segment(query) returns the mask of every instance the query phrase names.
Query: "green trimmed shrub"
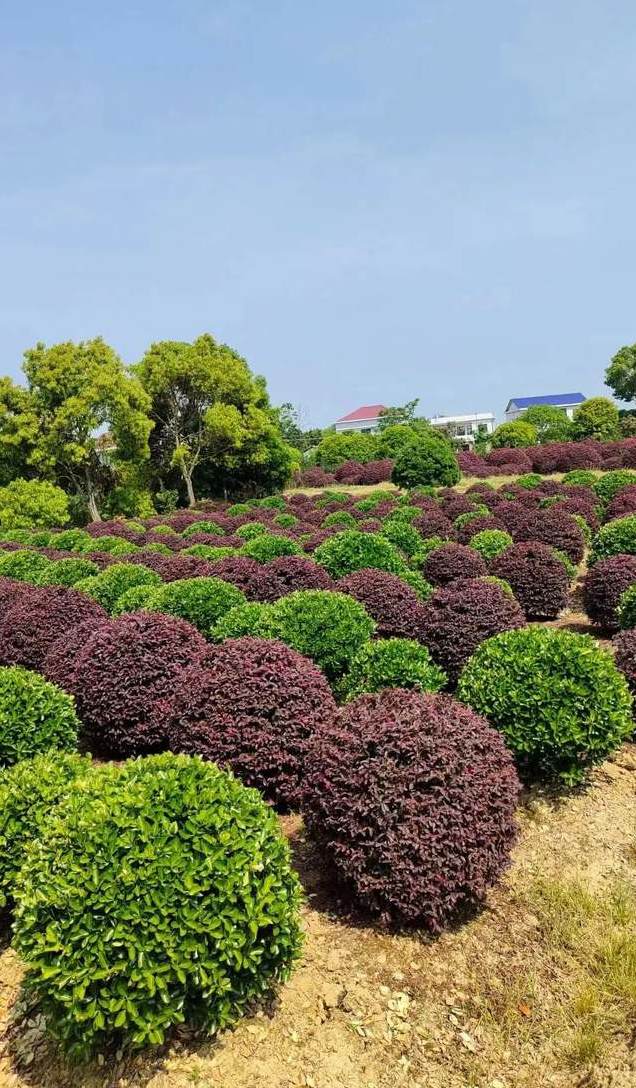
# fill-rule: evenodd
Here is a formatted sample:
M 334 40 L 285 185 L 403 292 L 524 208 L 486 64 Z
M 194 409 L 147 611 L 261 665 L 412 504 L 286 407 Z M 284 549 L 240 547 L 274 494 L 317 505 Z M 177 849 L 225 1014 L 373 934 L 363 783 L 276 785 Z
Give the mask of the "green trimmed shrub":
M 96 563 L 88 559 L 67 557 L 62 559 L 51 561 L 49 565 L 40 576 L 38 585 L 58 585 L 70 587 L 82 580 L 87 579 L 99 574 L 99 568 Z
M 346 670 L 358 651 L 371 637 L 375 629 L 375 624 L 361 604 L 348 594 L 323 590 L 300 590 L 284 596 L 271 605 L 270 617 L 273 635 L 290 646 L 314 660 L 330 679 L 336 679 Z
M 158 586 L 143 606 L 149 611 L 160 612 L 187 620 L 203 634 L 208 637 L 218 621 L 232 608 L 247 601 L 244 595 L 236 586 L 217 577 L 197 577 L 177 580 Z
M 74 699 L 36 673 L 18 666 L 0 667 L 0 766 L 8 766 L 41 753 L 53 750 L 74 750 L 77 746 L 77 736 L 80 724 L 76 714 Z
M 329 538 L 317 547 L 314 553 L 314 559 L 324 567 L 333 578 L 337 579 L 360 569 L 373 568 L 398 574 L 405 570 L 407 565 L 397 548 L 390 542 L 378 534 L 362 532 L 357 530 L 346 530 Z
M 387 520 L 412 523 L 422 512 L 420 507 L 405 504 L 395 506 Z
M 201 520 L 192 523 L 184 528 L 181 534 L 182 537 L 186 538 L 197 533 L 203 533 L 221 536 L 225 535 L 223 530 L 217 523 L 206 520 Z
M 397 454 L 391 476 L 392 482 L 398 486 L 411 489 L 418 485 L 435 486 L 452 486 L 458 483 L 461 476 L 456 453 L 448 441 L 438 436 L 425 434 L 415 440 L 405 445 Z
M 562 483 L 587 487 L 593 487 L 598 477 L 598 473 L 591 470 L 577 469 L 565 473 L 562 478 Z
M 240 554 L 235 548 L 202 544 L 194 544 L 178 553 L 181 555 L 191 555 L 212 561 Z
M 167 556 L 174 554 L 170 547 L 160 542 L 154 541 L 148 544 L 145 544 L 141 547 L 140 554 L 148 553 L 153 554 L 157 554 Z
M 136 585 L 156 586 L 161 585 L 161 578 L 157 573 L 140 564 L 124 563 L 116 563 L 102 570 L 98 575 L 78 582 L 75 587 L 98 601 L 107 612 L 111 612 L 116 603 L 125 591 Z
M 460 514 L 454 519 L 453 523 L 454 529 L 460 529 L 474 520 L 490 514 L 489 509 L 483 504 L 478 504 L 474 510 Z
M 56 549 L 67 551 L 79 552 L 83 552 L 91 550 L 97 550 L 98 546 L 97 539 L 92 536 L 84 530 L 79 528 L 71 528 L 58 533 L 54 533 L 50 539 L 50 546 Z
M 583 781 L 588 767 L 604 760 L 632 732 L 631 697 L 626 682 L 617 669 L 610 653 L 601 649 L 590 636 L 555 629 L 528 627 L 499 634 L 481 644 L 464 669 L 457 690 L 457 696 L 501 731 L 522 772 L 529 778 L 554 778 L 568 785 Z
M 144 608 L 156 589 L 156 583 L 148 584 L 143 583 L 132 586 L 123 592 L 121 596 L 116 600 L 111 609 L 111 615 L 115 617 L 126 613 L 138 611 Z
M 557 548 L 552 547 L 551 550 L 553 554 L 564 566 L 569 580 L 573 581 L 577 578 L 578 571 L 577 567 L 565 552 Z
M 7 530 L 0 533 L 0 541 L 6 542 L 10 542 L 27 545 L 30 544 L 32 534 L 31 530 L 25 529 L 16 529 L 14 530 Z
M 274 519 L 274 524 L 279 527 L 285 529 L 292 528 L 298 524 L 298 518 L 290 513 L 284 512 L 277 515 Z
M 297 555 L 302 553 L 302 547 L 289 537 L 272 535 L 267 533 L 259 536 L 248 542 L 241 548 L 240 553 L 261 563 L 266 563 L 280 556 L 289 555 Z
M 48 1028 L 72 1058 L 84 1058 L 103 1048 L 161 1044 L 172 1027 L 185 1022 L 213 1033 L 230 1025 L 274 984 L 287 978 L 300 951 L 299 882 L 291 866 L 289 848 L 274 813 L 258 794 L 212 763 L 169 753 L 136 761 L 84 781 L 57 808 L 30 849 L 16 885 L 15 948 L 28 966 L 25 987 L 43 1010 Z
M 441 690 L 447 682 L 446 674 L 432 661 L 427 648 L 414 640 L 399 638 L 375 640 L 364 645 L 352 660 L 347 672 L 337 686 L 338 694 L 344 699 L 349 700 L 365 693 L 373 693 L 385 688 L 415 688 L 422 691 L 436 692 Z
M 336 526 L 341 526 L 356 529 L 357 523 L 355 518 L 348 510 L 340 510 L 327 514 L 321 525 L 325 528 Z M 377 503 L 374 503 L 370 509 L 373 509 Z
M 135 553 L 140 551 L 140 546 L 117 536 L 105 535 L 92 538 L 92 546 L 90 550 L 96 550 L 107 553 L 113 556 L 122 556 Z
M 427 581 L 420 571 L 414 570 L 406 570 L 399 573 L 399 578 L 413 588 L 423 602 L 428 600 L 434 591 L 434 587 Z
M 584 516 L 580 514 L 570 514 L 579 527 L 584 539 L 585 546 L 589 548 L 592 538 L 592 531 L 588 522 Z
M 636 586 L 632 585 L 621 594 L 616 611 L 621 629 L 630 629 L 636 627 Z
M 418 568 L 423 567 L 430 553 L 435 550 L 448 544 L 448 540 L 439 536 L 430 536 L 422 539 L 419 549 L 411 558 L 412 564 Z
M 519 476 L 515 481 L 518 486 L 531 490 L 541 485 L 543 481 L 543 477 L 538 473 L 526 473 Z
M 636 485 L 636 472 L 628 469 L 616 469 L 604 473 L 596 478 L 592 486 L 596 494 L 604 505 L 608 505 L 615 496 L 626 487 Z
M 53 753 L 46 753 L 24 760 L 0 772 L 0 909 L 12 904 L 15 880 L 24 861 L 26 847 L 40 832 L 54 807 L 68 791 L 77 779 L 86 777 L 91 771 L 91 757 L 58 751 Z
M 493 529 L 489 530 L 483 530 L 474 535 L 470 540 L 469 546 L 479 553 L 483 559 L 487 561 L 501 554 L 509 547 L 513 544 L 513 538 L 509 533 L 503 530 Z
M 173 527 L 166 524 L 159 524 L 152 527 L 149 531 L 150 533 L 157 534 L 175 536 L 179 535 Z
M 26 550 L 19 550 L 0 555 L 0 576 L 7 577 L 34 585 L 39 585 L 51 565 L 51 560 L 39 553 Z
M 248 636 L 263 638 L 273 637 L 270 615 L 271 610 L 269 605 L 256 602 L 246 602 L 230 609 L 216 624 L 213 628 L 211 634 L 212 639 L 218 642 Z
M 636 555 L 636 514 L 613 520 L 603 525 L 593 537 L 587 565 L 592 565 L 600 559 L 619 554 L 625 554 Z
M 259 507 L 268 508 L 274 508 L 282 510 L 286 510 L 286 503 L 284 498 L 279 495 L 272 495 L 258 500 L 254 500 L 254 505 Z
M 268 533 L 267 527 L 261 522 L 254 521 L 245 523 L 236 529 L 235 535 L 241 537 L 243 540 L 248 541 Z
M 225 514 L 229 517 L 236 517 L 248 515 L 253 511 L 249 503 L 236 503 L 228 508 Z
M 422 536 L 414 526 L 407 521 L 391 517 L 386 519 L 379 534 L 384 537 L 403 552 L 409 558 L 420 550 L 422 542 Z
M 0 487 L 0 529 L 45 528 L 62 525 L 69 521 L 69 498 L 63 490 L 50 482 L 17 478 L 4 487 Z
M 41 548 L 48 547 L 54 534 L 51 530 L 41 530 L 28 533 L 28 540 L 25 542 L 32 548 Z

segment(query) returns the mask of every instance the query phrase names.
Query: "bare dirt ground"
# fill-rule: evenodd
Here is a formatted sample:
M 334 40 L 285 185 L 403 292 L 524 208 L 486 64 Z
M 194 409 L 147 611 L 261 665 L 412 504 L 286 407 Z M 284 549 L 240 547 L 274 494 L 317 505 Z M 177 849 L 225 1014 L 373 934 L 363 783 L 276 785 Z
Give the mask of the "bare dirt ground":
M 270 1008 L 260 1010 L 215 1041 L 202 1041 L 182 1033 L 163 1049 L 137 1057 L 107 1056 L 89 1066 L 67 1067 L 45 1037 L 41 1016 L 20 1006 L 21 967 L 10 948 L 0 954 L 0 1088 L 274 1088 L 635 1088 L 636 1074 L 636 745 L 626 745 L 613 760 L 596 770 L 587 787 L 561 798 L 530 790 L 519 811 L 520 835 L 512 866 L 479 915 L 434 941 L 421 933 L 386 934 L 345 915 L 318 854 L 304 836 L 301 819 L 292 816 L 283 821 L 307 895 L 304 917 L 306 940 L 302 962 Z M 589 626 L 585 616 L 572 610 L 557 623 L 578 631 Z

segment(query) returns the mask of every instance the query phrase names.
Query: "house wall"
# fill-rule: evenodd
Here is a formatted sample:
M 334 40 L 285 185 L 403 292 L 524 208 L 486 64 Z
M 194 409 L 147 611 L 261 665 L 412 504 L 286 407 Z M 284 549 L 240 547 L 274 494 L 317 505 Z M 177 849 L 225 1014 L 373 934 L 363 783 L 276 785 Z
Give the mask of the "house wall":
M 372 418 L 374 419 L 346 421 L 339 421 L 334 424 L 337 433 L 350 432 L 375 433 L 378 431 L 379 417 Z
M 513 409 L 505 413 L 505 418 L 506 422 L 517 420 L 524 415 L 527 409 Z M 553 405 L 549 407 L 555 407 L 564 412 L 569 420 L 573 419 L 574 412 L 578 404 L 565 406 L 559 405 Z

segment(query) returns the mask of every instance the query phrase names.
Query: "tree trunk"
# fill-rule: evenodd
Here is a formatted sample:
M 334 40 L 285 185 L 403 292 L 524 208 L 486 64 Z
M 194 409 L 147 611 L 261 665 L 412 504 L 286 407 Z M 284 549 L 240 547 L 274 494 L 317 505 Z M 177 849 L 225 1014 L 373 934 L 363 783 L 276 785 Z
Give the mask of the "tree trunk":
M 191 474 L 190 474 L 183 470 L 182 473 L 186 486 L 189 506 L 192 507 L 196 504 L 196 498 L 193 487 Z
M 91 517 L 91 521 L 96 522 L 101 522 L 102 520 L 96 501 L 94 494 L 89 492 L 87 500 L 88 509 Z

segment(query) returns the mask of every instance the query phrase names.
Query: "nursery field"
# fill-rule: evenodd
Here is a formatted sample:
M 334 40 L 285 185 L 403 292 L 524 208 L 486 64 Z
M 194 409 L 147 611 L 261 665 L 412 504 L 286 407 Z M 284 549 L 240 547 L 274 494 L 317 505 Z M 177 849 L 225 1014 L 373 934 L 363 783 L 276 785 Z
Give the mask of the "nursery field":
M 332 487 L 241 503 L 209 502 L 159 517 L 94 523 L 81 530 L 36 527 L 0 533 L 0 1086 L 19 1088 L 186 1088 L 398 1088 L 626 1088 L 636 1083 L 636 756 L 632 694 L 636 689 L 636 472 L 624 469 L 466 480 L 456 488 Z

